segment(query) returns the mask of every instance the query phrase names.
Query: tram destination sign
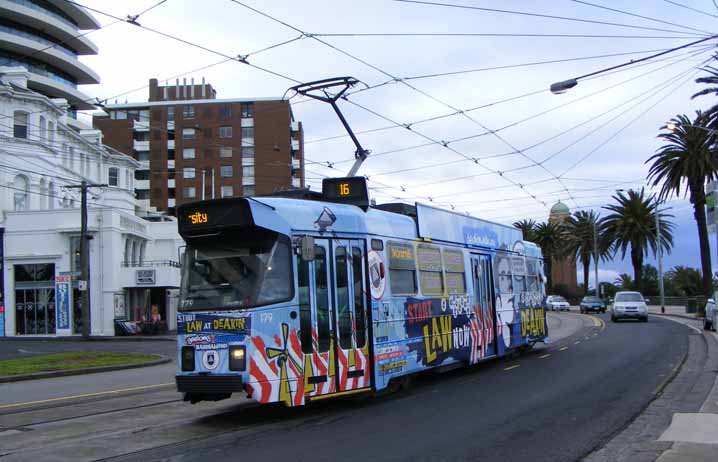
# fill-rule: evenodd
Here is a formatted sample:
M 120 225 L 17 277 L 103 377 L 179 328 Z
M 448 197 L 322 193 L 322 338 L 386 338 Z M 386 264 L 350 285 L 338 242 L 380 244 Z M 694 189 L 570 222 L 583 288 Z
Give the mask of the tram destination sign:
M 345 177 L 343 178 L 325 178 L 322 182 L 322 195 L 326 201 L 344 203 L 356 205 L 362 207 L 369 207 L 369 201 L 368 190 L 365 177 Z
M 210 230 L 216 228 L 250 226 L 253 224 L 250 207 L 244 199 L 233 199 L 229 200 L 219 200 L 207 201 L 185 204 L 178 207 L 177 214 L 180 234 L 186 234 L 190 235 L 206 233 Z

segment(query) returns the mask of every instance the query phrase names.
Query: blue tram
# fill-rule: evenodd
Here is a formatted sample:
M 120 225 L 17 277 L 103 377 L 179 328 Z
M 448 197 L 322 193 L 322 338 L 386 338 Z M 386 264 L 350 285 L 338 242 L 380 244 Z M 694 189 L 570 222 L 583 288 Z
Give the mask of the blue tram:
M 323 195 L 306 199 L 282 197 L 232 198 L 196 202 L 178 207 L 179 230 L 187 245 L 183 259 L 182 284 L 177 323 L 178 355 L 177 389 L 191 402 L 223 399 L 239 391 L 261 403 L 282 402 L 291 407 L 338 395 L 382 390 L 414 373 L 450 365 L 473 364 L 548 340 L 546 317 L 541 302 L 545 295 L 542 256 L 537 245 L 522 240 L 521 230 L 421 204 L 387 204 L 370 207 L 363 178 L 325 180 Z

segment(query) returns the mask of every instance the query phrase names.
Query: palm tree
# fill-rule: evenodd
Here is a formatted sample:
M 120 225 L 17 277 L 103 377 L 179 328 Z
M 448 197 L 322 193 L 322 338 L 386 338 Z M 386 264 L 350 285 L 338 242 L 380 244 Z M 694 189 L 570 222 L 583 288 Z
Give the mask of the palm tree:
M 551 291 L 552 285 L 551 273 L 552 271 L 552 260 L 563 255 L 563 232 L 561 226 L 553 222 L 548 221 L 537 224 L 534 231 L 535 242 L 541 249 L 545 264 L 544 265 L 547 281 L 547 291 Z
M 634 285 L 632 277 L 626 273 L 621 273 L 618 278 L 615 278 L 614 285 L 619 287 L 622 290 L 634 290 Z
M 716 139 L 711 132 L 703 128 L 708 122 L 710 118 L 700 111 L 696 111 L 696 117 L 693 122 L 685 115 L 677 115 L 672 121 L 676 127 L 673 131 L 659 134 L 659 137 L 667 142 L 651 157 L 646 162 L 652 162 L 647 179 L 653 182 L 653 186 L 661 185 L 659 197 L 662 201 L 674 194 L 679 197 L 682 187 L 689 194 L 697 226 L 703 278 L 703 291 L 708 297 L 712 291 L 710 250 L 706 225 L 706 214 L 705 210 L 706 200 L 704 188 L 706 181 L 718 178 L 718 165 L 712 147 Z
M 707 71 L 709 75 L 704 77 L 701 77 L 695 80 L 696 83 L 703 83 L 711 85 L 718 85 L 718 68 L 707 66 L 701 70 Z M 692 99 L 701 96 L 713 94 L 714 95 L 718 95 L 718 86 L 711 86 L 700 91 L 693 95 L 692 94 Z M 714 106 L 708 111 L 713 113 L 717 106 Z
M 637 291 L 642 291 L 643 287 L 642 269 L 644 257 L 648 254 L 649 248 L 656 254 L 659 245 L 656 235 L 655 213 L 658 213 L 660 224 L 660 246 L 668 252 L 672 246 L 672 232 L 673 224 L 666 219 L 671 216 L 657 211 L 658 201 L 652 196 L 646 197 L 643 187 L 640 191 L 630 190 L 625 194 L 620 190 L 613 197 L 616 203 L 603 207 L 611 212 L 604 218 L 602 226 L 605 233 L 610 237 L 616 251 L 620 250 L 624 259 L 629 247 L 632 265 L 634 270 L 634 279 Z
M 584 294 L 588 294 L 589 267 L 596 251 L 598 252 L 599 257 L 605 259 L 610 253 L 610 242 L 599 231 L 599 215 L 593 211 L 578 211 L 568 218 L 564 225 L 566 252 L 574 257 L 574 261 L 580 261 L 583 266 L 583 282 Z M 597 233 L 598 246 L 597 250 L 594 247 L 594 233 Z
M 535 235 L 536 221 L 532 219 L 525 219 L 513 223 L 514 227 L 522 231 L 523 239 L 527 241 L 535 242 Z
M 676 295 L 687 296 L 699 295 L 703 289 L 702 284 L 702 277 L 701 273 L 698 269 L 677 265 L 666 273 L 666 277 L 668 280 L 670 285 L 675 290 Z

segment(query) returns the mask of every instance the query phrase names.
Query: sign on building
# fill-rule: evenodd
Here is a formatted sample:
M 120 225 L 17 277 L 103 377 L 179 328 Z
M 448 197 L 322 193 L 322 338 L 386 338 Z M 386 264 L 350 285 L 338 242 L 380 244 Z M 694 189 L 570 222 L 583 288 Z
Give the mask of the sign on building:
M 712 180 L 706 186 L 705 192 L 706 196 L 707 228 L 709 233 L 716 232 L 718 216 L 717 210 L 716 210 L 718 190 L 718 184 Z
M 56 293 L 55 297 L 56 305 L 56 326 L 57 330 L 70 330 L 70 317 L 71 295 L 72 291 L 71 282 L 72 276 L 69 274 L 61 273 L 55 277 L 55 289 Z
M 136 270 L 136 285 L 155 285 L 155 269 L 142 269 L 140 270 Z

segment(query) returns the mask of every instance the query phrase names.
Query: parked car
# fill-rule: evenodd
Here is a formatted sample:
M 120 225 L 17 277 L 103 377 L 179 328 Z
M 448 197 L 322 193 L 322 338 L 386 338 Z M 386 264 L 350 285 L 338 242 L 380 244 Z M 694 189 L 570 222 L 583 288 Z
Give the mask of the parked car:
M 647 322 L 648 316 L 646 301 L 640 292 L 621 291 L 616 293 L 611 308 L 611 320 L 615 322 L 620 319 L 632 318 Z
M 704 329 L 707 330 L 718 331 L 718 311 L 714 299 L 709 299 L 706 304 L 705 309 L 705 315 L 703 325 Z
M 545 307 L 547 310 L 558 311 L 569 311 L 569 304 L 566 299 L 561 296 L 553 295 L 549 295 L 546 299 L 545 303 Z
M 595 296 L 585 296 L 580 303 L 580 313 L 586 313 L 590 311 L 605 313 L 606 309 L 606 305 L 604 301 L 600 298 Z

